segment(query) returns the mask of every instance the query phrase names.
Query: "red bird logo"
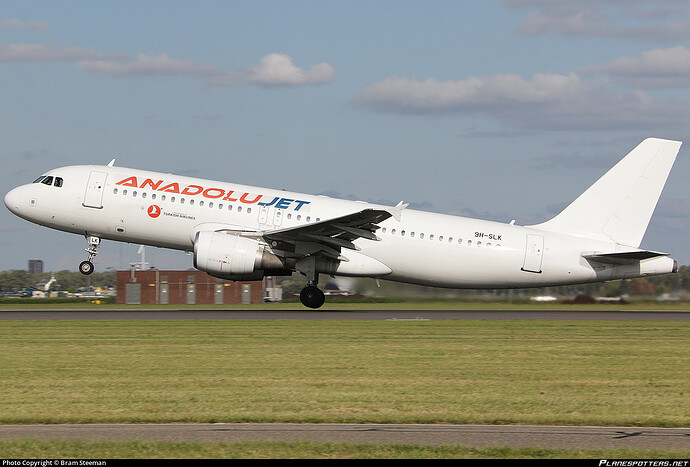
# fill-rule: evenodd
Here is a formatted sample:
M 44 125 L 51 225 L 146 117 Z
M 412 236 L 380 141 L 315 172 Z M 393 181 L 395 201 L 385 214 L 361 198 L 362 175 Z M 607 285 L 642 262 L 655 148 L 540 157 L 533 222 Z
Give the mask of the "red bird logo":
M 155 205 L 150 205 L 147 212 L 150 217 L 155 218 L 159 217 L 161 213 L 161 210 L 159 206 Z

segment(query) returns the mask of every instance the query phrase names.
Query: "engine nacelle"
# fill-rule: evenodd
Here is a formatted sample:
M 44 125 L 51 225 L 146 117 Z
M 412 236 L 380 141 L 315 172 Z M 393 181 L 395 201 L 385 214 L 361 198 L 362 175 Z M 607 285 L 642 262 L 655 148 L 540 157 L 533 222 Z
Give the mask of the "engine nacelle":
M 266 246 L 255 240 L 237 235 L 220 232 L 201 231 L 197 233 L 194 244 L 194 267 L 215 277 L 233 280 L 259 280 L 265 275 L 279 275 L 287 273 L 283 260 L 266 250 Z

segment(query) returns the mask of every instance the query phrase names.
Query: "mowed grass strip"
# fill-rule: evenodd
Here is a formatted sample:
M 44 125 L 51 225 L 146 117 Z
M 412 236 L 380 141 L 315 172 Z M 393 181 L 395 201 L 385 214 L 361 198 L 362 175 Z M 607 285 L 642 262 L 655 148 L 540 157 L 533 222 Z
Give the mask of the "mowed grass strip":
M 684 322 L 548 321 L 274 321 L 4 321 L 0 327 L 0 423 L 284 422 L 542 424 L 686 427 L 690 418 L 690 325 Z
M 581 449 L 556 449 L 533 447 L 477 447 L 455 446 L 382 445 L 364 444 L 312 442 L 244 442 L 230 443 L 139 441 L 106 442 L 24 440 L 0 440 L 0 458 L 7 459 L 218 459 L 296 459 L 449 459 L 453 458 L 524 459 L 688 459 L 690 451 L 682 451 L 647 449 L 611 449 L 603 450 Z

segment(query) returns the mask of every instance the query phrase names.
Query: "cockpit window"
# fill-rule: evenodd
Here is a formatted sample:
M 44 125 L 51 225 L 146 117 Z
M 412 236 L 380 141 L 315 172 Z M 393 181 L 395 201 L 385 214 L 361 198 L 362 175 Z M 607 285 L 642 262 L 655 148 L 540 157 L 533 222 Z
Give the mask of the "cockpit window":
M 33 182 L 34 183 L 41 183 L 47 185 L 51 185 L 57 187 L 62 187 L 63 185 L 63 178 L 59 177 L 48 176 L 42 175 Z

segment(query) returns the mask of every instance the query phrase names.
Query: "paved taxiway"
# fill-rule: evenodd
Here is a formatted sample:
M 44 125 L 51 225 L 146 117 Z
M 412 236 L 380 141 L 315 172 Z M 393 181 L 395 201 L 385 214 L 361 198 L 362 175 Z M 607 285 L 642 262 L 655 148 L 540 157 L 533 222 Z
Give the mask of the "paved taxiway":
M 8 425 L 0 426 L 0 439 L 54 439 L 92 441 L 122 441 L 131 440 L 231 442 L 244 441 L 307 441 L 385 444 L 448 445 L 463 445 L 480 447 L 493 446 L 536 446 L 550 448 L 606 449 L 615 448 L 647 448 L 681 450 L 690 449 L 690 428 L 598 427 L 493 425 L 449 425 L 313 424 L 233 424 L 220 423 L 216 424 L 126 424 Z
M 255 440 L 274 441 L 317 441 L 358 443 L 439 445 L 454 444 L 483 447 L 499 445 L 597 449 L 627 447 L 690 450 L 690 428 L 594 427 L 525 426 L 505 425 L 421 425 L 331 424 L 244 424 L 120 424 L 38 425 L 0 425 L 0 439 L 63 439 L 97 441 L 102 440 L 128 440 L 203 441 L 226 442 Z M 212 320 L 317 319 L 386 320 L 390 321 L 456 319 L 515 320 L 641 320 L 690 321 L 690 312 L 644 311 L 500 311 L 474 310 L 451 311 L 419 310 L 391 311 L 369 310 L 345 311 L 186 311 L 4 311 L 0 312 L 0 320 L 114 320 L 171 320 L 208 319 Z
M 344 311 L 333 310 L 325 311 L 291 310 L 280 311 L 262 310 L 230 310 L 226 311 L 206 310 L 171 310 L 151 311 L 109 310 L 107 311 L 0 311 L 0 320 L 14 320 L 18 319 L 39 320 L 184 320 L 196 319 L 223 320 L 313 320 L 333 319 L 354 320 L 437 320 L 446 319 L 469 320 L 621 320 L 625 321 L 642 320 L 675 321 L 690 321 L 690 311 L 574 311 L 486 310 L 366 310 Z

